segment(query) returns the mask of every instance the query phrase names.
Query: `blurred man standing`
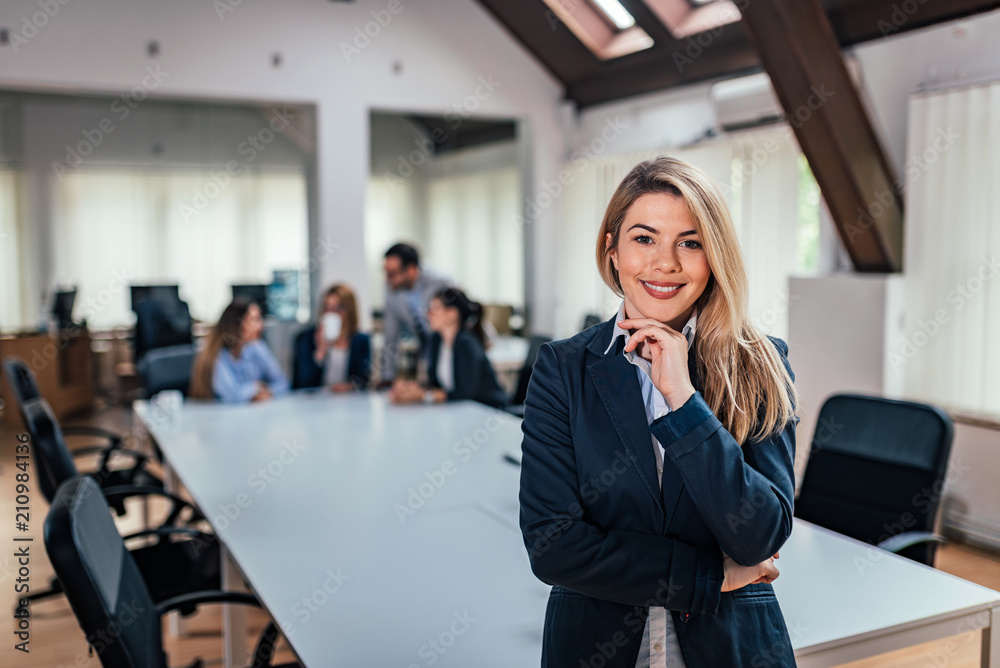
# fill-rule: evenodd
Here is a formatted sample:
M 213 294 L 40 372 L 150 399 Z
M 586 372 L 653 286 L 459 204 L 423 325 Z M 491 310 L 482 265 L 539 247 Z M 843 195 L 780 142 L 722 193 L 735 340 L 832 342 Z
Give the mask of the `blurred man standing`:
M 399 243 L 386 250 L 384 267 L 388 289 L 386 293 L 386 304 L 384 318 L 384 349 L 380 357 L 383 382 L 391 382 L 395 376 L 402 341 L 410 337 L 418 347 L 421 359 L 425 354 L 430 332 L 427 322 L 427 308 L 433 296 L 441 289 L 450 285 L 449 281 L 420 267 L 418 251 L 411 245 Z

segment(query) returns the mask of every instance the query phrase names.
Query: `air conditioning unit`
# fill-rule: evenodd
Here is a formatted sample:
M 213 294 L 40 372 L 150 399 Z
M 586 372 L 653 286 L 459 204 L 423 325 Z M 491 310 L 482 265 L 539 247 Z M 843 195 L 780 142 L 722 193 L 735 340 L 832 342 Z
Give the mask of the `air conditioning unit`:
M 710 90 L 710 98 L 715 111 L 717 127 L 725 131 L 732 131 L 762 125 L 771 124 L 780 121 L 784 114 L 773 88 L 770 79 L 765 72 L 753 75 L 726 80 L 713 85 Z
M 722 81 L 711 86 L 709 95 L 716 114 L 717 128 L 726 131 L 732 131 L 757 126 L 775 123 L 781 120 L 785 115 L 781 105 L 777 98 L 768 74 L 762 73 Z M 863 74 L 859 61 L 852 56 L 845 56 L 845 64 L 849 74 L 863 100 L 867 103 L 867 92 L 864 85 Z

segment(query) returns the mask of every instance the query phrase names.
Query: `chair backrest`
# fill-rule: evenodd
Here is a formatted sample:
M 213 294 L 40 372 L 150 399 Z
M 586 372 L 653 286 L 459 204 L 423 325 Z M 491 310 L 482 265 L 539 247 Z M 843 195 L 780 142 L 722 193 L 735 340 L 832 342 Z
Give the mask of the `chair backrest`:
M 153 601 L 140 572 L 117 530 L 104 497 L 95 481 L 88 477 L 75 477 L 63 483 L 55 496 L 44 526 L 44 538 L 47 553 L 77 620 L 105 668 L 162 668 L 166 666 L 166 658 L 163 653 L 160 620 Z
M 795 508 L 795 516 L 860 540 L 874 544 L 905 531 L 933 531 L 953 439 L 953 422 L 944 411 L 932 405 L 867 396 L 842 394 L 829 397 L 822 405 L 812 443 L 812 450 Z M 928 542 L 900 552 L 904 555 L 932 566 L 935 545 Z
M 23 419 L 24 415 L 23 407 L 26 402 L 41 397 L 35 377 L 29 366 L 22 359 L 12 356 L 8 356 L 3 361 L 4 372 L 12 391 L 13 396 Z
M 517 387 L 511 401 L 511 405 L 517 406 L 523 404 L 525 399 L 533 367 L 538 355 L 539 350 L 542 345 L 551 341 L 550 337 L 539 335 L 533 335 L 529 341 L 529 346 L 524 365 L 519 374 Z
M 193 321 L 187 304 L 182 301 L 159 301 L 150 299 L 142 302 L 135 307 L 136 321 L 134 339 L 135 359 L 137 363 L 151 350 L 184 344 L 192 344 L 194 340 L 192 330 Z
M 585 315 L 581 331 L 588 329 L 594 326 L 603 322 L 604 320 L 599 314 L 591 313 L 585 314 Z
M 22 413 L 26 429 L 31 439 L 32 449 L 38 469 L 39 484 L 46 499 L 51 502 L 60 484 L 79 474 L 60 427 L 47 401 L 41 397 L 25 402 Z
M 152 396 L 163 390 L 178 390 L 187 395 L 190 384 L 193 366 L 197 351 L 195 344 L 182 344 L 148 351 L 138 363 L 137 368 L 148 396 Z

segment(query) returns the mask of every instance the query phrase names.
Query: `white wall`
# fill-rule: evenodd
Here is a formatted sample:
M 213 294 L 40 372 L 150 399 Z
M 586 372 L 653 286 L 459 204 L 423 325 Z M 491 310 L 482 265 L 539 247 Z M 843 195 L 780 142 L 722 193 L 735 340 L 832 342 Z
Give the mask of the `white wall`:
M 816 419 L 822 404 L 830 395 L 843 392 L 893 396 L 898 388 L 898 380 L 885 362 L 890 341 L 895 341 L 901 326 L 901 314 L 905 305 L 901 277 L 897 275 L 862 275 L 845 273 L 819 277 L 792 277 L 789 282 L 789 362 L 796 376 L 796 389 L 799 394 L 797 413 L 802 419 L 797 429 L 796 474 L 800 482 L 809 454 L 809 446 L 816 427 Z
M 3 88 L 118 93 L 140 85 L 148 67 L 156 65 L 163 74 L 154 96 L 192 99 L 311 102 L 317 105 L 318 145 L 318 229 L 314 231 L 313 255 L 318 261 L 318 283 L 348 280 L 360 289 L 363 312 L 369 313 L 362 220 L 369 167 L 369 111 L 373 109 L 443 114 L 457 111 L 495 117 L 517 117 L 529 123 L 532 139 L 526 197 L 540 180 L 554 178 L 564 149 L 560 115 L 561 88 L 474 0 L 452 0 L 446 4 L 363 0 L 348 4 L 300 0 L 269 2 L 245 0 L 220 16 L 212 3 L 201 0 L 176 0 L 170 3 L 97 0 L 60 4 L 58 14 L 36 21 L 43 27 L 21 31 L 40 9 L 35 0 L 9 0 L 0 5 L 0 25 L 11 26 L 13 44 L 0 49 L 0 84 Z M 534 316 L 543 329 L 551 309 L 550 276 L 557 268 L 540 260 L 533 269 Z M 529 230 L 538 245 L 552 244 L 558 207 L 543 211 Z M 160 42 L 160 56 L 150 59 L 145 48 L 151 39 Z M 356 40 L 361 52 L 345 56 L 342 46 Z M 272 67 L 272 55 L 282 53 L 282 67 Z M 366 27 L 375 37 L 359 39 Z

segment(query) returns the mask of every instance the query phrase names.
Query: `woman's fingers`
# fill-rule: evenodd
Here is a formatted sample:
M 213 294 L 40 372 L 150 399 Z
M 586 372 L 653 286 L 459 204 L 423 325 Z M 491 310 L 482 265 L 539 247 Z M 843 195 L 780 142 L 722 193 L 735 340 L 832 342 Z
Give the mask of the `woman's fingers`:
M 655 327 L 670 332 L 677 332 L 667 325 L 659 321 L 649 318 L 632 318 L 630 319 L 625 319 L 618 323 L 620 328 L 628 330 L 649 326 Z
M 660 343 L 665 343 L 670 340 L 671 335 L 661 328 L 653 326 L 645 326 L 632 333 L 628 340 L 625 349 L 626 352 L 630 352 L 636 348 L 641 343 L 645 341 L 654 341 Z

